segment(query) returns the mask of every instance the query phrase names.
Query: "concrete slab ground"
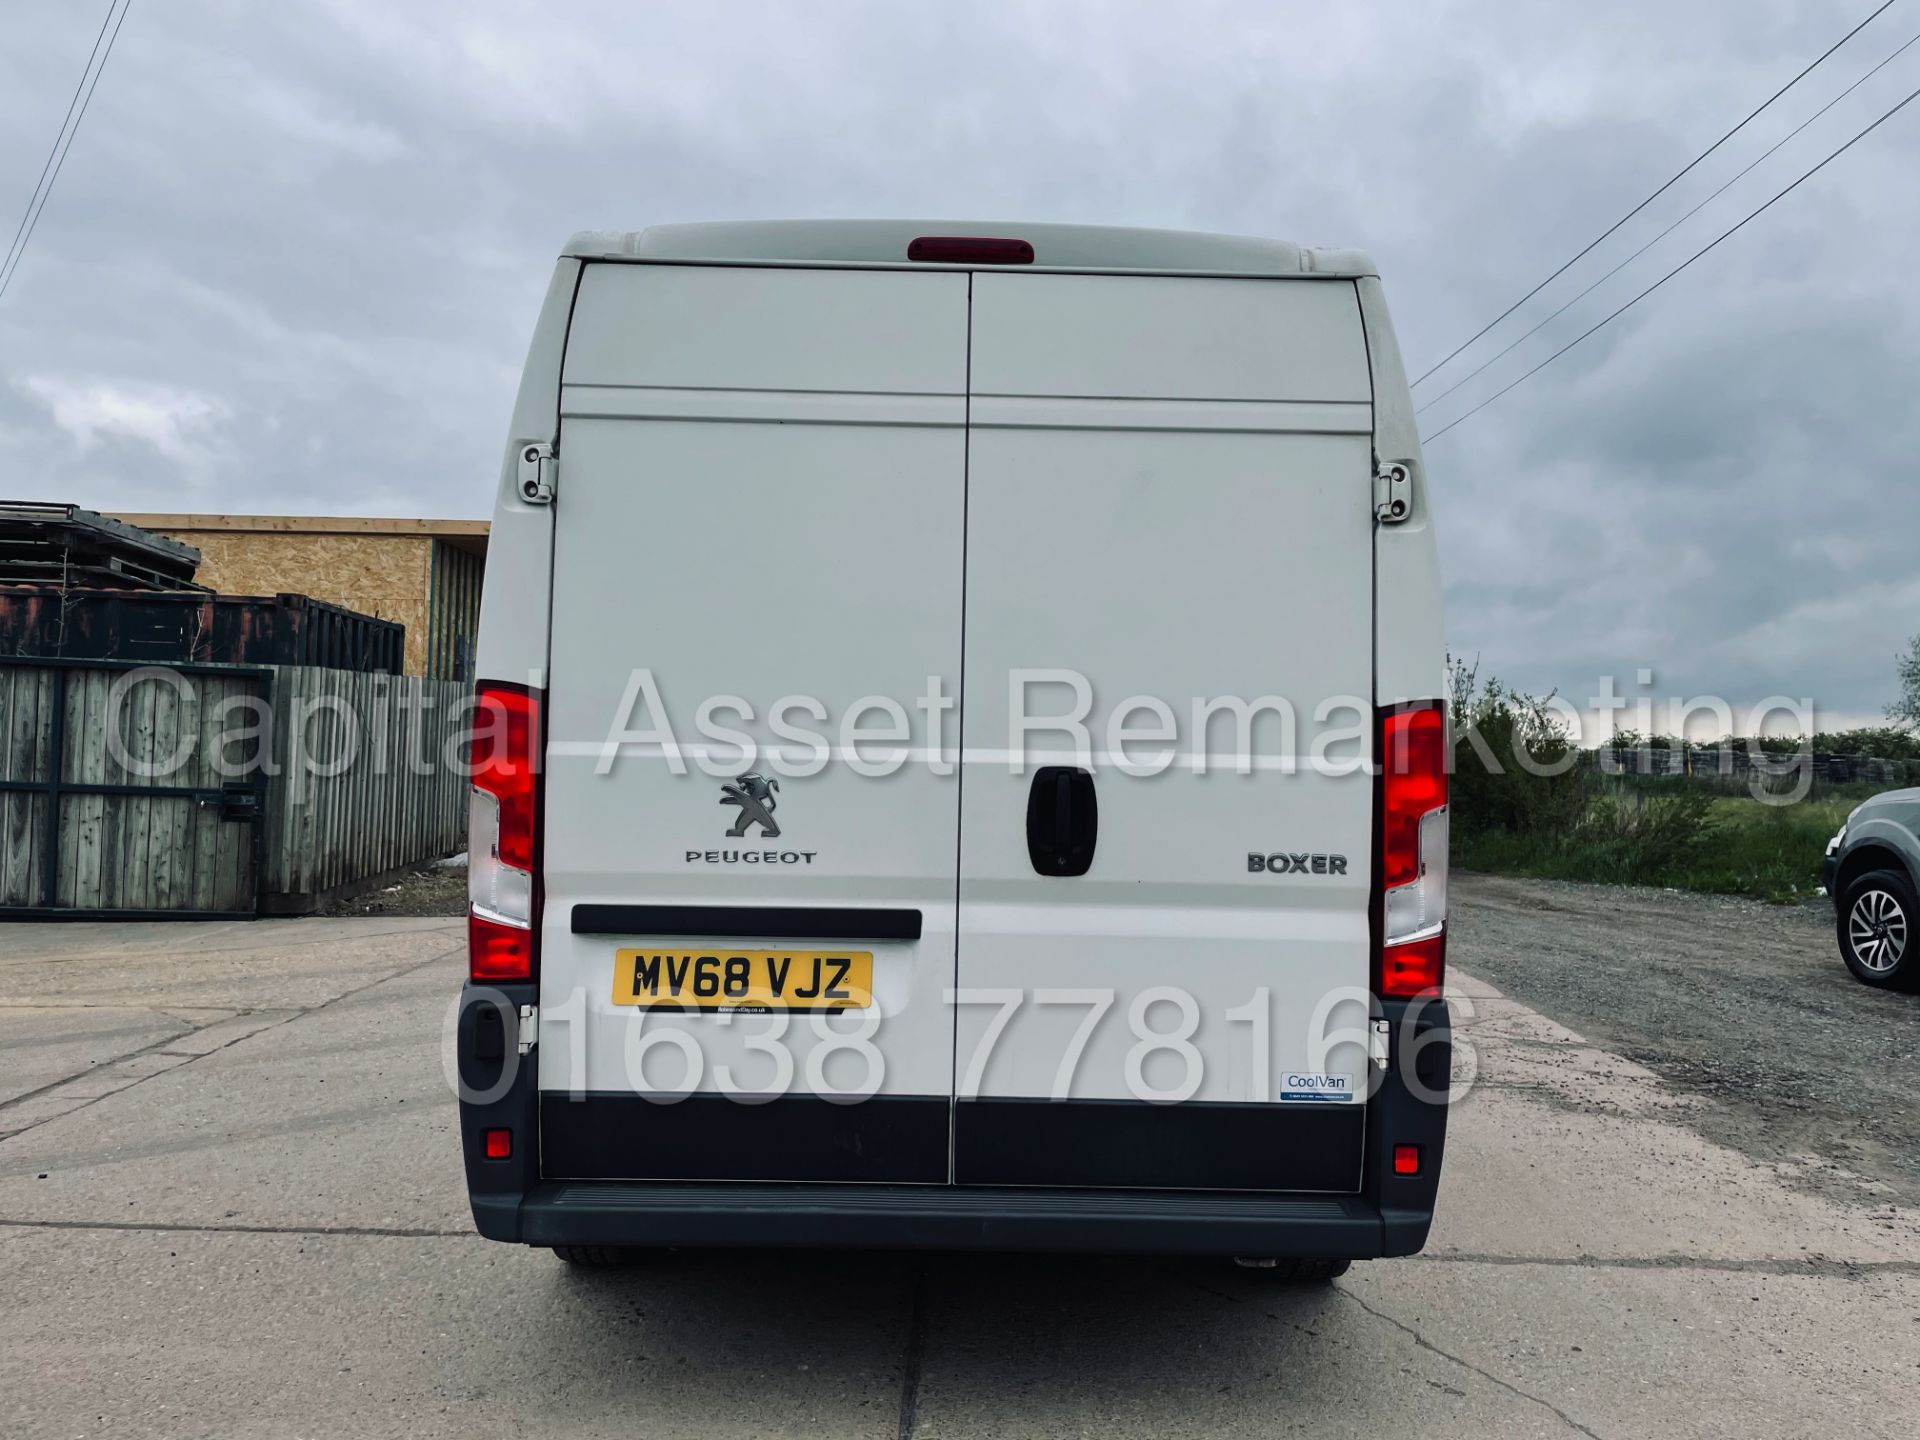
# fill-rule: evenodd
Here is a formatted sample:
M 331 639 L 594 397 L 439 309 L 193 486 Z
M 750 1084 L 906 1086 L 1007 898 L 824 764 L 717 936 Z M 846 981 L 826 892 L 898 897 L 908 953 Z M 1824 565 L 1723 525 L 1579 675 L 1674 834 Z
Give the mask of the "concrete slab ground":
M 1221 1263 L 1077 1258 L 765 1253 L 670 1255 L 634 1270 L 580 1275 L 543 1253 L 481 1241 L 470 1230 L 441 1055 L 442 1018 L 462 972 L 457 922 L 374 918 L 246 925 L 13 926 L 0 933 L 0 1430 L 10 1436 L 970 1435 L 1904 1436 L 1920 1410 L 1920 1225 L 1898 1189 L 1814 1184 L 1793 1156 L 1731 1149 L 1699 1115 L 1717 1103 L 1527 1004 L 1515 977 L 1454 976 L 1479 1085 L 1456 1107 L 1436 1235 L 1426 1256 L 1359 1266 L 1330 1288 L 1291 1288 Z M 1471 878 L 1462 887 L 1460 954 L 1498 949 L 1507 906 L 1474 907 Z M 1738 944 L 1741 924 L 1787 945 L 1758 908 L 1712 916 L 1717 941 Z M 1803 924 L 1808 966 L 1833 964 Z

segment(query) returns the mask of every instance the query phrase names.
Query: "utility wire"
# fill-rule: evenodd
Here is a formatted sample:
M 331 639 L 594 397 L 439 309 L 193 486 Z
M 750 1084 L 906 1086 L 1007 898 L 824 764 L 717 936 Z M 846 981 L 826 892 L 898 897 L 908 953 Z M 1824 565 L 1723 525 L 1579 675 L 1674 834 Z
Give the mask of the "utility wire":
M 1445 390 L 1417 408 L 1416 414 L 1423 413 L 1465 385 L 1526 341 L 1580 300 L 1610 279 L 1749 173 L 1846 97 L 1920 40 L 1918 32 L 1727 181 L 1668 225 L 1657 234 L 1501 350 Z
M 0 299 L 4 295 L 19 267 L 81 122 L 85 115 L 132 1 L 109 0 L 108 11 L 68 110 L 33 195 L 30 199 L 4 263 L 0 263 Z M 119 6 L 118 20 L 113 18 L 116 2 Z M 100 36 L 105 36 L 105 47 L 102 51 Z M 113 21 L 111 33 L 106 30 L 109 21 Z M 94 67 L 94 56 L 99 56 L 99 65 Z
M 1500 398 L 1571 350 L 1686 269 L 1874 131 L 1920 96 L 1920 89 L 1916 89 L 1765 202 L 1659 279 L 1571 341 L 1506 385 L 1443 427 L 1422 439 L 1423 444 L 1435 440 Z
M 1878 7 L 1731 129 L 1582 249 L 1412 383 L 1415 387 L 1424 382 L 1507 318 L 1580 260 L 1587 255 L 1712 154 L 1893 4 L 1895 0 L 1886 0 Z
M 55 159 L 73 114 L 113 17 L 116 0 L 109 0 L 108 8 L 58 131 L 29 200 L 7 250 L 5 260 L 0 262 L 0 273 L 4 273 L 11 262 Z

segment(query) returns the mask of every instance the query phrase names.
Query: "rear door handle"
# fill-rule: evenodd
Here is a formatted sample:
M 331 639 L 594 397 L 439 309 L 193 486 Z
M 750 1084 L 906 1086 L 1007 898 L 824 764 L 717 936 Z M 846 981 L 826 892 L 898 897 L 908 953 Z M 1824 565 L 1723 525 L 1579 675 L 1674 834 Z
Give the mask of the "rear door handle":
M 1064 766 L 1044 766 L 1035 772 L 1030 789 L 1027 811 L 1027 835 L 1031 862 L 1037 873 L 1048 876 L 1071 877 L 1088 873 L 1097 841 L 1098 817 L 1094 778 L 1088 770 Z

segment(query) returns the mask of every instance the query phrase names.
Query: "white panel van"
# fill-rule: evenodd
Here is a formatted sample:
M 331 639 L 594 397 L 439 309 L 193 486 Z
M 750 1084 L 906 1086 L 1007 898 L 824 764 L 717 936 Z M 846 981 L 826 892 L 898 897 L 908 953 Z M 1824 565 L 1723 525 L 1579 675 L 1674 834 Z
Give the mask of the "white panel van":
M 1315 1277 L 1424 1245 L 1442 1161 L 1450 1046 L 1444 1002 L 1447 723 L 1435 540 L 1407 385 L 1373 265 L 1360 253 L 1214 235 L 1055 225 L 796 222 L 666 226 L 576 237 L 560 260 L 534 335 L 499 483 L 482 612 L 473 752 L 471 971 L 457 1029 L 466 1173 L 480 1231 L 591 1263 L 662 1245 L 803 1245 L 1185 1252 L 1272 1259 L 1282 1274 Z

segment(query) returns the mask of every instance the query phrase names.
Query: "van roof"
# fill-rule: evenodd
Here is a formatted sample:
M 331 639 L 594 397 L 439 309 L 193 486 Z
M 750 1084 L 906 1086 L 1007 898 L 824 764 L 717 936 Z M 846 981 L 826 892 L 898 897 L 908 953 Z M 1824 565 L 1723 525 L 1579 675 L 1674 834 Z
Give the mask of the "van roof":
M 1034 246 L 1038 269 L 1263 276 L 1376 276 L 1375 264 L 1359 250 L 1304 247 L 1286 241 L 1213 233 L 1107 226 L 937 220 L 773 220 L 656 225 L 637 231 L 592 231 L 575 234 L 561 254 L 589 260 L 657 261 L 674 263 L 907 266 L 907 244 L 917 236 L 1004 236 L 1025 239 Z

